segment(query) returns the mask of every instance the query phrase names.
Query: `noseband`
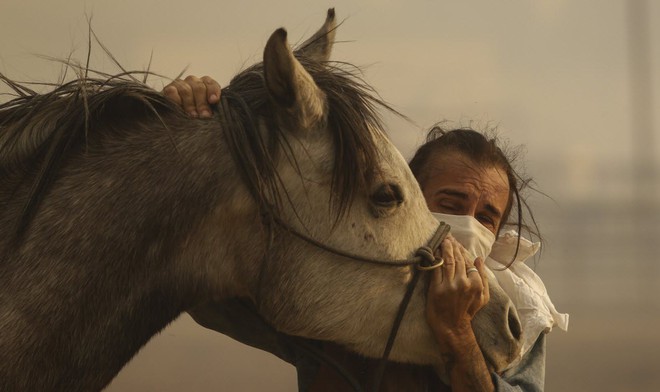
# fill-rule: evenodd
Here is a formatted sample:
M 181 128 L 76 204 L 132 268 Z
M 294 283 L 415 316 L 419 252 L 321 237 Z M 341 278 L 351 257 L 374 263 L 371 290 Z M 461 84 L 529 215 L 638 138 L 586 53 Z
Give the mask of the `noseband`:
M 419 271 L 428 271 L 442 266 L 444 262 L 443 258 L 436 259 L 434 254 L 450 231 L 450 226 L 444 222 L 440 222 L 434 234 L 426 246 L 419 247 L 412 258 L 395 260 L 384 260 L 364 256 L 341 250 L 327 245 L 300 232 L 276 217 L 272 217 L 275 222 L 288 232 L 314 246 L 344 258 L 381 265 L 393 267 L 410 266 L 416 266 L 411 279 L 397 311 L 385 349 L 377 367 L 374 382 L 374 392 L 379 390 L 386 365 L 399 328 L 408 305 L 420 276 Z M 303 349 L 316 359 L 323 361 L 331 366 L 352 386 L 355 391 L 363 391 L 358 382 L 344 369 L 335 361 L 317 348 L 310 346 L 304 346 Z
M 395 267 L 414 265 L 420 270 L 431 270 L 440 267 L 444 262 L 443 258 L 439 260 L 435 259 L 434 253 L 449 232 L 451 226 L 441 221 L 433 237 L 429 240 L 428 245 L 418 248 L 413 257 L 407 259 L 391 260 L 386 260 L 368 257 L 345 251 L 329 246 L 302 233 L 292 227 L 277 217 L 271 217 L 274 221 L 288 232 L 309 243 L 330 253 L 349 259 L 388 266 Z

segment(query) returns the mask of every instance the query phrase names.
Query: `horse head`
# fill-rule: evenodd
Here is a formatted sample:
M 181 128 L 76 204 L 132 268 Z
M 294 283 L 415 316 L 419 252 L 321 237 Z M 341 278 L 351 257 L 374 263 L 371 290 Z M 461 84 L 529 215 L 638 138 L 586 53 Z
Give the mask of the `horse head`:
M 242 276 L 254 277 L 242 294 L 251 298 L 262 315 L 279 330 L 288 334 L 336 342 L 368 357 L 381 357 L 399 305 L 415 267 L 387 265 L 387 261 L 409 258 L 428 241 L 438 224 L 429 211 L 419 187 L 405 160 L 385 135 L 376 110 L 385 104 L 374 96 L 369 86 L 356 76 L 356 69 L 329 62 L 336 27 L 334 11 L 330 10 L 322 28 L 294 51 L 288 46 L 286 29 L 277 29 L 265 45 L 263 64 L 255 66 L 233 80 L 223 93 L 229 103 L 245 84 L 244 75 L 260 75 L 256 82 L 263 83 L 267 98 L 259 100 L 261 107 L 249 110 L 262 115 L 252 120 L 261 136 L 259 154 L 272 156 L 272 167 L 260 161 L 255 152 L 233 152 L 237 160 L 252 155 L 247 164 L 239 164 L 260 215 L 253 213 L 244 219 L 251 220 L 267 247 L 249 246 L 263 252 Z M 502 370 L 518 353 L 519 323 L 507 295 L 492 281 L 490 302 L 473 321 L 474 329 L 486 357 L 496 370 Z M 418 285 L 404 318 L 391 355 L 392 360 L 424 364 L 440 364 L 439 351 L 425 318 L 425 297 L 428 279 L 423 278 L 426 284 Z M 301 232 L 325 246 L 385 262 L 379 266 L 335 254 L 296 237 L 291 231 Z

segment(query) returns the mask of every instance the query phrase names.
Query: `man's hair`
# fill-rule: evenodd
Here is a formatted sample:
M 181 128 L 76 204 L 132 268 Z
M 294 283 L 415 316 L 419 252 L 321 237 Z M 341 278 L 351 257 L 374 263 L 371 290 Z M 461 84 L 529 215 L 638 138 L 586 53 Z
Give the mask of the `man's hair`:
M 509 191 L 508 200 L 498 232 L 505 226 L 514 226 L 520 235 L 524 229 L 531 236 L 541 240 L 539 229 L 532 212 L 524 197 L 524 191 L 528 188 L 533 189 L 531 178 L 523 177 L 514 168 L 515 154 L 506 152 L 500 147 L 498 139 L 494 131 L 490 131 L 488 136 L 469 128 L 461 128 L 450 130 L 446 130 L 436 125 L 427 134 L 426 141 L 417 151 L 409 163 L 410 168 L 422 188 L 431 174 L 429 164 L 430 159 L 437 154 L 448 153 L 458 153 L 467 158 L 482 168 L 494 167 L 503 170 L 506 174 L 509 184 Z M 525 210 L 531 222 L 531 226 L 525 223 Z M 512 210 L 516 212 L 512 218 L 511 214 Z

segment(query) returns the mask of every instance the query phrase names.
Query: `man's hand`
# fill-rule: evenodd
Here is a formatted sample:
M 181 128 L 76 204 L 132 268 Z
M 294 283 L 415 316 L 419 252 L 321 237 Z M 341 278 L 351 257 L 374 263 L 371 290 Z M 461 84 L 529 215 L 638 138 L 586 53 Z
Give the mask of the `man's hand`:
M 204 76 L 200 78 L 191 75 L 182 80 L 178 79 L 165 86 L 162 93 L 168 98 L 180 105 L 191 117 L 198 118 L 196 117 L 206 118 L 211 117 L 212 112 L 209 104 L 214 104 L 219 102 L 221 87 L 215 80 L 208 76 Z
M 473 263 L 466 249 L 452 237 L 448 236 L 441 244 L 442 256 L 444 260 L 442 267 L 433 270 L 427 297 L 427 320 L 439 345 L 444 366 L 439 372 L 449 376 L 452 391 L 461 392 L 472 391 L 487 392 L 494 391 L 494 386 L 483 355 L 477 343 L 471 324 L 473 317 L 489 300 L 489 288 L 483 260 L 478 257 Z
M 471 332 L 471 322 L 474 316 L 489 300 L 489 290 L 487 277 L 485 273 L 483 260 L 479 258 L 473 263 L 468 253 L 462 245 L 450 236 L 441 243 L 442 256 L 445 261 L 441 268 L 434 270 L 428 292 L 427 311 L 427 321 L 441 344 L 448 343 L 449 338 L 460 337 L 461 333 Z

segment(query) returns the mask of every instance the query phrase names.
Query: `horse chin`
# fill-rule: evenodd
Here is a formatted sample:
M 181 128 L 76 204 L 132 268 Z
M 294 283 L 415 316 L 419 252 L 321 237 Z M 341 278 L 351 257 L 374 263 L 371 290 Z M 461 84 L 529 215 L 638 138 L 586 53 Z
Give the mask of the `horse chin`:
M 398 332 L 394 341 L 388 360 L 401 363 L 405 363 L 419 365 L 437 365 L 441 359 L 439 346 L 435 340 L 429 326 L 426 324 L 424 315 L 415 315 L 415 317 L 409 317 L 412 315 L 407 315 Z M 359 354 L 367 357 L 379 359 L 383 357 L 385 346 L 391 332 L 390 325 L 385 329 L 380 332 L 385 332 L 387 336 L 380 335 L 378 340 L 375 336 L 367 341 L 355 342 L 345 345 L 348 349 Z M 414 322 L 414 321 L 425 320 L 422 322 Z

